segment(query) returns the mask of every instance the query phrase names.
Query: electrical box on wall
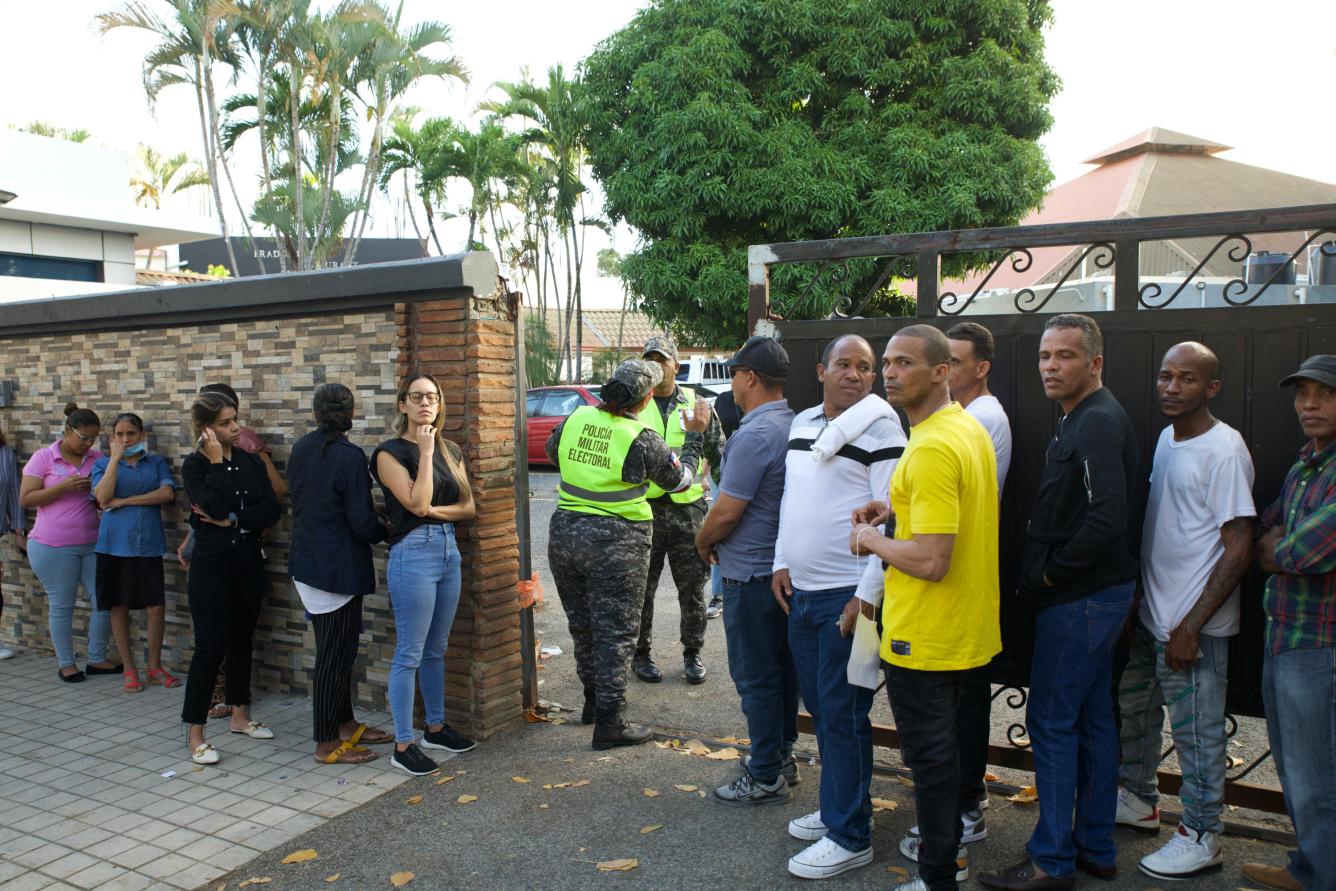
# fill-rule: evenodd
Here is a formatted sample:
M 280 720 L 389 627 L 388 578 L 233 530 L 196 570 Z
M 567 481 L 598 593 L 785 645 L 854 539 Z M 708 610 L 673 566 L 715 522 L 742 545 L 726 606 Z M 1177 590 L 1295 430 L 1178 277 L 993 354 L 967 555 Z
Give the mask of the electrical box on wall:
M 13 381 L 0 381 L 0 408 L 7 408 L 12 406 L 14 397 L 15 385 Z

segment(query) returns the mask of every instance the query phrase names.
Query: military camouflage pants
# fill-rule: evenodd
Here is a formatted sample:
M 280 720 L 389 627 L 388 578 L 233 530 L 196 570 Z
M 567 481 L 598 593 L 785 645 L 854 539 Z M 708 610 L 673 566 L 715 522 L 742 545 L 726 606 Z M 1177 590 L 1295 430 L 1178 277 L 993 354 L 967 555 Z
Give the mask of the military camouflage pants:
M 577 675 L 586 689 L 595 689 L 599 713 L 610 713 L 624 706 L 629 665 L 640 620 L 641 601 L 652 542 L 650 523 L 634 523 L 614 517 L 595 516 L 559 509 L 554 512 L 550 527 L 548 558 L 573 641 Z
M 704 499 L 687 504 L 651 502 L 654 517 L 653 538 L 635 656 L 649 656 L 651 651 L 655 593 L 666 558 L 677 590 L 680 612 L 680 638 L 685 655 L 698 654 L 704 643 L 706 624 L 704 590 L 710 576 L 710 567 L 696 552 L 695 536 L 707 514 Z

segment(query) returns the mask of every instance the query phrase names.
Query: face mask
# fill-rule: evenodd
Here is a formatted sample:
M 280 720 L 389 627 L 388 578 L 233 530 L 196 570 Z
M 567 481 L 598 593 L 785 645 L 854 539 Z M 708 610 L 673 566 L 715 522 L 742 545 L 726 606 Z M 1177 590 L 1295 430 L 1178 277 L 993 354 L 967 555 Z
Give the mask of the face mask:
M 147 448 L 146 443 L 141 441 L 132 446 L 126 448 L 124 454 L 126 457 L 130 457 L 144 453 Z

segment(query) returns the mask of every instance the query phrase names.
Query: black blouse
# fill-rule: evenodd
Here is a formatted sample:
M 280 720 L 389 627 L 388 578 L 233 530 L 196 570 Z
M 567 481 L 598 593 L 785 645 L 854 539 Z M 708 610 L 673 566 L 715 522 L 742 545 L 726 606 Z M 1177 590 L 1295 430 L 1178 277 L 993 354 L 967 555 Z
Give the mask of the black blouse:
M 422 525 L 444 525 L 446 521 L 415 515 L 399 502 L 390 489 L 380 478 L 378 472 L 378 456 L 383 451 L 389 454 L 405 467 L 411 479 L 417 480 L 420 455 L 418 446 L 401 438 L 395 438 L 379 445 L 371 457 L 371 471 L 382 489 L 391 530 L 388 542 L 391 547 L 396 544 L 410 532 Z M 443 449 L 438 447 L 433 454 L 432 468 L 434 472 L 432 506 L 448 506 L 458 503 L 461 494 L 459 485 L 450 472 L 443 453 Z
M 247 539 L 257 542 L 260 531 L 276 524 L 280 516 L 280 509 L 263 462 L 256 456 L 234 447 L 231 456 L 214 465 L 199 450 L 187 456 L 182 463 L 182 476 L 185 488 L 192 505 L 197 505 L 210 517 L 221 520 L 235 513 L 238 522 L 227 527 L 204 523 L 192 512 L 188 521 L 195 531 L 194 554 L 221 553 L 236 549 Z

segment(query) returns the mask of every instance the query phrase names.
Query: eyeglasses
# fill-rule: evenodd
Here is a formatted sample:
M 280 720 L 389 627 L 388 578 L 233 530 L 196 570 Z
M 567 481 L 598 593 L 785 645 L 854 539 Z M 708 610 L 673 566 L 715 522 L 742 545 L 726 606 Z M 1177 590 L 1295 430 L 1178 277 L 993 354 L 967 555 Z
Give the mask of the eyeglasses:
M 728 366 L 728 375 L 730 379 L 736 376 L 740 371 L 751 370 L 741 366 Z
M 68 432 L 73 433 L 83 444 L 90 445 L 96 443 L 99 434 L 89 435 L 88 436 L 80 434 L 72 428 L 67 428 Z
M 415 404 L 423 404 L 424 402 L 429 405 L 438 405 L 442 399 L 438 393 L 419 392 L 415 391 L 407 394 L 408 399 Z

